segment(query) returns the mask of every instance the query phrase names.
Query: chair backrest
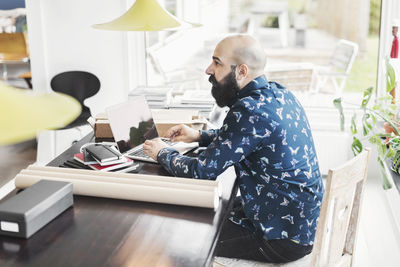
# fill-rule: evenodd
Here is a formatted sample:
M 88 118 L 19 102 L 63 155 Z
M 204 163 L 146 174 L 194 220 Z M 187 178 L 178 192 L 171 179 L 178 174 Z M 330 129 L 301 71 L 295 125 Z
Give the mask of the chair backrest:
M 94 95 L 99 91 L 100 87 L 100 82 L 98 78 L 93 74 L 88 72 L 82 71 L 69 71 L 60 73 L 53 77 L 51 81 L 51 87 L 54 91 L 64 93 L 69 95 L 75 98 L 82 104 L 85 99 L 90 97 Z
M 93 74 L 88 72 L 82 71 L 69 71 L 60 73 L 53 77 L 50 84 L 52 89 L 56 92 L 60 92 L 71 96 L 78 100 L 82 106 L 82 113 L 87 117 L 86 120 L 90 115 L 90 109 L 83 104 L 84 100 L 94 95 L 99 91 L 100 87 L 100 82 L 98 78 Z
M 356 43 L 341 39 L 342 40 L 339 40 L 335 48 L 331 58 L 330 61 L 330 65 L 336 70 L 342 72 L 348 75 L 354 62 L 357 54 L 358 52 L 358 46 Z
M 269 81 L 274 81 L 279 83 L 284 86 L 291 91 L 295 91 L 308 92 L 311 88 L 313 81 L 313 69 L 308 69 L 302 70 L 298 70 L 276 71 L 266 71 L 266 75 Z
M 0 33 L 0 59 L 6 61 L 8 60 L 13 61 L 26 61 L 29 56 L 28 46 L 27 46 L 25 34 L 20 32 L 15 33 Z
M 269 81 L 274 81 L 279 83 L 284 86 L 291 91 L 307 92 L 312 89 L 315 78 L 315 73 L 312 64 L 303 63 L 299 64 L 295 63 L 296 64 L 287 64 L 271 68 L 267 66 L 266 71 L 266 76 Z
M 359 220 L 361 204 L 364 186 L 367 174 L 370 150 L 366 149 L 357 156 L 339 167 L 329 171 L 326 187 L 317 228 L 312 257 L 313 261 L 311 266 L 351 266 L 354 252 L 356 238 L 357 226 Z

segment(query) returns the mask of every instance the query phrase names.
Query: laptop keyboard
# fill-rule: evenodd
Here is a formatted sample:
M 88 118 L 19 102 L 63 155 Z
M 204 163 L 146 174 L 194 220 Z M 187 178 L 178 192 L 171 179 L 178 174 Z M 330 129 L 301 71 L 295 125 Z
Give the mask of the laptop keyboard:
M 145 154 L 143 148 L 141 148 L 137 150 L 130 153 L 128 154 L 131 156 L 135 156 L 139 157 L 150 158 L 149 156 Z
M 143 159 L 141 160 L 156 162 L 152 158 L 145 154 L 144 150 L 143 149 L 142 145 L 139 147 L 135 148 L 135 150 L 127 152 L 127 156 L 134 157 L 138 159 Z M 173 145 L 175 143 L 173 142 L 172 142 L 168 139 L 166 139 L 162 138 L 162 141 L 169 145 Z

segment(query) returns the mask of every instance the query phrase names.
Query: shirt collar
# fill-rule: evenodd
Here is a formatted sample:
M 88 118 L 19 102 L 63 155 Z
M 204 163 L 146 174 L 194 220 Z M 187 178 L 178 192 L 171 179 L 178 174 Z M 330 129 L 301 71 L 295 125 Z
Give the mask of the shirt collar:
M 238 97 L 240 98 L 245 96 L 249 94 L 250 92 L 251 91 L 256 90 L 262 88 L 266 88 L 268 87 L 268 83 L 267 79 L 265 75 L 261 75 L 254 79 L 250 82 L 238 92 Z

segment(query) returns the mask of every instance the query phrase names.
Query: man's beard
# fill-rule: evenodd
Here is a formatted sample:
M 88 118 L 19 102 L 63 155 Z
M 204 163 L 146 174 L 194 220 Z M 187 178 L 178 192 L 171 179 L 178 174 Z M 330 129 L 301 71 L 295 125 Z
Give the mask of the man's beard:
M 214 75 L 210 75 L 209 81 L 212 85 L 212 89 L 211 91 L 212 95 L 215 99 L 218 106 L 220 107 L 224 107 L 226 106 L 231 107 L 236 99 L 237 97 L 237 93 L 240 91 L 239 86 L 236 80 L 235 73 L 233 69 L 229 74 L 224 77 L 220 82 L 217 82 Z

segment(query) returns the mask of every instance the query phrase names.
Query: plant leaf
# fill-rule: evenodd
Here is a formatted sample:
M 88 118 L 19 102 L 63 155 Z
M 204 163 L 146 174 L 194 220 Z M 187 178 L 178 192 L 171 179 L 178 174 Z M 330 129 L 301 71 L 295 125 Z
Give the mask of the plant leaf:
M 386 85 L 387 83 L 386 92 L 389 93 L 395 86 L 395 82 L 396 84 L 395 77 L 395 73 L 393 68 L 389 62 L 390 61 L 386 60 L 386 68 L 387 72 L 386 75 Z
M 391 84 L 390 79 L 388 78 L 386 78 L 386 92 L 389 93 L 390 93 L 390 91 L 394 88 L 390 86 L 392 85 Z M 391 89 L 389 88 L 393 88 Z
M 395 136 L 391 138 L 390 141 L 391 146 L 396 150 L 400 150 L 399 143 L 400 145 L 400 138 L 397 136 Z
M 386 155 L 386 158 L 393 158 L 395 156 L 396 152 L 396 150 L 394 150 L 392 146 L 389 146 L 389 148 Z
M 365 109 L 367 105 L 370 100 L 372 95 L 373 87 L 370 87 L 364 90 L 363 99 L 361 104 L 361 108 Z
M 333 102 L 334 106 L 338 109 L 340 117 L 340 127 L 341 131 L 344 131 L 344 116 L 342 104 L 342 99 L 340 98 L 336 98 L 338 99 L 334 99 Z
M 384 190 L 386 190 L 392 188 L 392 185 L 389 180 L 387 176 L 388 175 L 382 159 L 379 155 L 377 159 L 380 166 L 381 173 L 382 177 L 382 186 Z
M 377 149 L 378 147 L 378 155 L 383 158 L 385 157 L 387 149 L 386 144 L 385 144 L 381 142 L 376 145 L 378 145 Z
M 353 135 L 357 134 L 357 130 L 356 119 L 356 113 L 354 113 L 351 119 L 351 127 L 350 125 L 351 132 Z
M 363 148 L 361 141 L 354 136 L 353 137 L 352 148 L 351 146 L 354 156 L 355 156 L 361 152 Z
M 377 134 L 373 135 L 369 138 L 369 142 L 372 144 L 377 144 L 381 142 L 381 140 L 379 136 L 380 135 L 375 135 Z
M 362 120 L 363 130 L 363 135 L 365 136 L 369 134 L 367 133 L 369 133 L 371 129 L 372 131 L 372 126 L 370 122 L 367 120 L 370 118 L 370 114 L 368 113 L 364 113 Z
M 373 125 L 376 125 L 377 121 L 377 120 L 374 114 L 370 114 L 372 119 Z

